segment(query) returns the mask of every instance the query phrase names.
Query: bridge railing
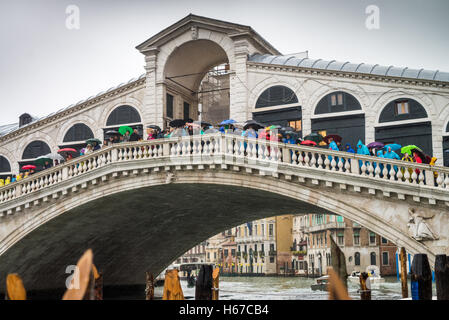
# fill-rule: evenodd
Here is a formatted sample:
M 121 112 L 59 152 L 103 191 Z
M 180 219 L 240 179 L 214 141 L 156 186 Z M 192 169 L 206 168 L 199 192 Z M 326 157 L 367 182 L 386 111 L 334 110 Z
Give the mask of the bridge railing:
M 219 133 L 219 134 L 200 135 L 127 143 L 120 143 L 99 150 L 90 154 L 79 157 L 0 188 L 0 203 L 4 203 L 22 196 L 32 193 L 95 170 L 112 163 L 164 158 L 167 162 L 181 160 L 185 163 L 186 159 L 198 160 L 207 162 L 212 160 L 216 157 L 222 157 L 236 164 L 246 163 L 248 164 L 263 165 L 274 172 L 280 164 L 296 168 L 333 172 L 345 175 L 359 176 L 369 179 L 391 181 L 408 185 L 425 186 L 441 190 L 449 190 L 449 168 L 408 162 L 336 151 L 320 148 L 287 144 L 259 139 Z

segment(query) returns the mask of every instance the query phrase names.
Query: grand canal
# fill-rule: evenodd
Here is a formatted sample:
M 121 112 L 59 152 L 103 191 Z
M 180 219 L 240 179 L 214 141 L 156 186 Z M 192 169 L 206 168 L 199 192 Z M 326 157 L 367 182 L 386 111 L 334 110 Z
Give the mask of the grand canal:
M 220 300 L 324 300 L 328 299 L 328 293 L 323 291 L 313 291 L 310 286 L 316 282 L 313 278 L 294 277 L 220 277 Z M 372 300 L 397 300 L 402 298 L 401 289 L 401 284 L 394 275 L 393 277 L 385 277 L 385 282 L 380 284 L 373 285 L 372 290 Z M 350 297 L 355 300 L 360 299 L 360 295 L 357 291 L 360 285 L 348 281 L 349 291 Z M 195 288 L 187 288 L 187 281 L 181 281 L 181 285 L 186 299 L 194 299 L 195 293 Z M 155 297 L 161 297 L 163 288 L 158 286 L 155 291 Z M 433 282 L 433 295 L 436 295 L 435 286 Z M 410 281 L 408 285 L 410 297 Z

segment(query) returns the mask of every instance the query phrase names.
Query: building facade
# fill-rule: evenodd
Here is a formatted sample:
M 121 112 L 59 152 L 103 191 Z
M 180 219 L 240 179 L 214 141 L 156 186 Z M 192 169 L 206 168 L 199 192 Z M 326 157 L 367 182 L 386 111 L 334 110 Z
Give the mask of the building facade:
M 173 118 L 214 119 L 207 111 L 242 122 L 254 118 L 266 124 L 289 124 L 304 135 L 314 132 L 341 134 L 344 143 L 355 144 L 359 139 L 367 143 L 374 141 L 418 144 L 426 153 L 436 155 L 439 165 L 449 162 L 449 153 L 443 151 L 449 148 L 449 73 L 445 72 L 361 63 L 330 61 L 309 58 L 308 52 L 292 55 L 283 55 L 250 27 L 200 16 L 189 15 L 136 47 L 144 55 L 145 73 L 139 77 L 43 117 L 34 117 L 28 114 L 22 115 L 17 123 L 0 125 L 0 176 L 4 177 L 18 173 L 23 165 L 50 151 L 54 152 L 62 146 L 82 146 L 87 138 L 94 137 L 104 140 L 107 131 L 122 125 L 129 125 L 144 134 L 143 127 L 152 123 L 163 127 Z M 209 100 L 205 94 L 215 84 L 220 86 L 221 95 Z M 204 82 L 205 75 L 218 66 L 227 66 L 220 73 Z

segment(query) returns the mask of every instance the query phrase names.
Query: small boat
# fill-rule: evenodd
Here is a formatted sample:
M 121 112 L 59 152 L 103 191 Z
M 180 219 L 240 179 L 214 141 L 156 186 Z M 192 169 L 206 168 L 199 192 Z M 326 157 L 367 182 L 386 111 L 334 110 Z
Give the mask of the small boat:
M 380 274 L 379 267 L 375 265 L 371 265 L 366 268 L 366 273 L 368 274 L 370 282 L 371 285 L 385 282 L 385 279 L 380 276 Z M 360 283 L 360 271 L 353 271 L 349 277 L 348 275 L 348 280 L 349 280 L 354 283 Z
M 311 285 L 311 289 L 314 291 L 320 290 L 323 291 L 327 291 L 328 287 L 329 277 L 329 275 L 325 275 L 316 279 L 316 284 Z
M 371 265 L 366 268 L 366 273 L 367 271 L 370 281 L 370 283 L 373 284 L 384 283 L 385 281 L 385 279 L 380 276 L 380 271 L 378 266 L 374 265 Z

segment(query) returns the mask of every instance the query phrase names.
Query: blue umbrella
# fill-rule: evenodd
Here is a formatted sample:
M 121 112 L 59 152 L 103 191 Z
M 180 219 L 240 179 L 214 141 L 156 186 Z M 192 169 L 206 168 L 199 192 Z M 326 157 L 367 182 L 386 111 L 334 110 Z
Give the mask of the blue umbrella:
M 383 150 L 388 150 L 388 148 L 391 148 L 392 151 L 394 151 L 398 150 L 402 148 L 402 146 L 398 144 L 387 144 L 389 145 L 385 145 L 383 148 Z
M 236 123 L 236 121 L 232 119 L 228 119 L 223 121 L 219 124 L 222 125 L 227 125 L 231 124 Z

